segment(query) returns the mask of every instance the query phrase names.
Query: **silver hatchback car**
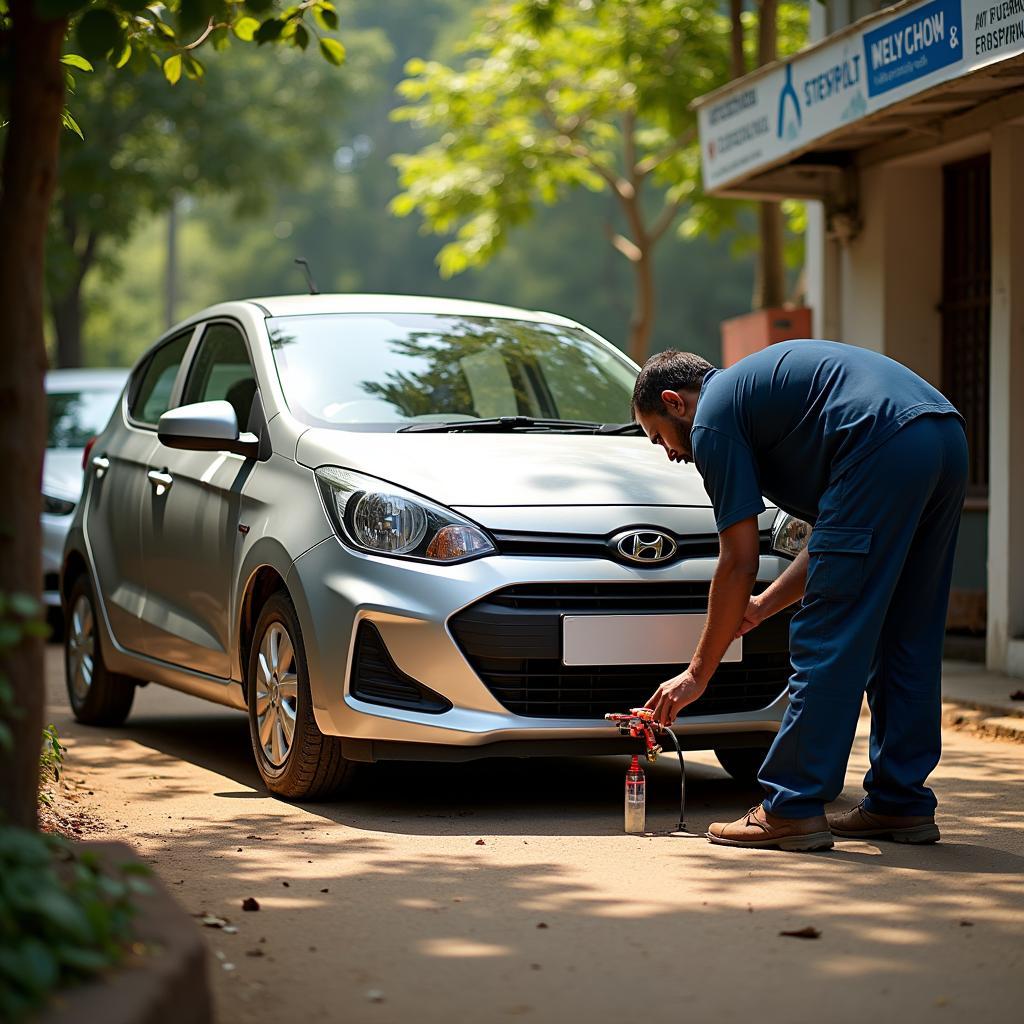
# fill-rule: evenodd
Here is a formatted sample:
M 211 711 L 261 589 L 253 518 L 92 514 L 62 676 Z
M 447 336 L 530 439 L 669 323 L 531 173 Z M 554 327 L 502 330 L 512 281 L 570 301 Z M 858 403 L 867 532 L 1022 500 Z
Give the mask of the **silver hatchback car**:
M 637 368 L 613 346 L 573 321 L 544 313 L 455 300 L 369 295 L 316 295 L 229 302 L 203 311 L 164 335 L 134 367 L 116 413 L 89 452 L 84 492 L 65 546 L 61 588 L 69 625 L 66 642 L 67 684 L 75 716 L 88 723 L 120 723 L 129 712 L 136 685 L 153 681 L 248 712 L 254 757 L 269 790 L 287 798 L 324 797 L 348 783 L 357 764 L 376 761 L 624 752 L 631 746 L 602 717 L 640 704 L 691 655 L 703 622 L 718 548 L 712 510 L 697 472 L 671 463 L 625 423 Z M 782 718 L 788 670 L 787 617 L 782 614 L 735 642 L 704 696 L 686 709 L 674 728 L 684 748 L 712 749 L 736 778 L 752 778 Z M 772 508 L 761 516 L 760 588 L 775 578 L 799 549 L 806 527 Z

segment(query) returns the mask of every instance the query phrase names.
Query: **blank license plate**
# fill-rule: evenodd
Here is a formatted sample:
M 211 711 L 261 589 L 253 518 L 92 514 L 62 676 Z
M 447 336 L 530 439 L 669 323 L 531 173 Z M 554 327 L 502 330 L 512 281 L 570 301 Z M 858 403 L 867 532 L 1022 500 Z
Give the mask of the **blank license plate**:
M 624 615 L 563 615 L 563 664 L 568 666 L 665 664 L 687 664 L 691 660 L 705 622 L 704 614 L 628 614 Z M 731 644 L 722 660 L 726 662 L 742 661 L 742 639 L 737 639 Z

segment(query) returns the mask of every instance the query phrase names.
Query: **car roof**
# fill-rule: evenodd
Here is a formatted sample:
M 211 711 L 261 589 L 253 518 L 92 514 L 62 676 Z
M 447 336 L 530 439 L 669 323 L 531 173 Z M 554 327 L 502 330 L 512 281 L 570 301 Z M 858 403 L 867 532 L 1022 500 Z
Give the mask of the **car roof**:
M 246 300 L 263 308 L 269 316 L 278 317 L 340 313 L 412 313 L 443 314 L 524 320 L 557 324 L 564 326 L 580 326 L 574 321 L 551 313 L 483 302 L 451 298 L 389 294 L 304 294 L 259 297 Z M 208 312 L 204 311 L 189 320 L 200 318 Z
M 47 392 L 120 389 L 124 384 L 129 374 L 129 370 L 125 368 L 75 368 L 48 370 L 45 377 L 45 388 Z

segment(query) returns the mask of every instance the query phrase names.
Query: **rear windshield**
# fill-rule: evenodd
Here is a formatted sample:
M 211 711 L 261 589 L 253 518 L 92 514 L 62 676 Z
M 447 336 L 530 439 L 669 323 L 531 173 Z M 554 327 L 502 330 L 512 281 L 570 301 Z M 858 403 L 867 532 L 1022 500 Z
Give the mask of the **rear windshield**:
M 355 429 L 372 424 L 403 424 L 418 421 L 454 421 L 517 415 L 598 422 L 628 421 L 636 368 L 611 346 L 580 330 L 550 324 L 495 318 L 416 314 L 362 313 L 283 317 L 268 320 L 272 350 L 290 412 L 309 425 Z
M 102 431 L 116 406 L 121 389 L 104 388 L 73 391 L 51 392 L 47 394 L 48 424 L 48 448 L 67 449 L 83 448 L 91 438 Z

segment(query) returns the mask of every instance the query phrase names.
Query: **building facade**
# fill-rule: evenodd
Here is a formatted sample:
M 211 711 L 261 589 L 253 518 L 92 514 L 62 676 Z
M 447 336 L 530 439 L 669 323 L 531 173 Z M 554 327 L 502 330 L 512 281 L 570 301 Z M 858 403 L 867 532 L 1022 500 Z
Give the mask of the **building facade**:
M 795 198 L 808 201 L 807 286 L 816 336 L 868 347 L 902 361 L 944 391 L 965 416 L 971 453 L 970 482 L 955 570 L 951 623 L 985 634 L 985 662 L 991 669 L 1024 676 L 1024 0 L 912 0 L 887 7 L 863 0 L 811 4 L 813 43 L 789 60 L 762 68 L 697 101 L 705 187 L 716 195 L 749 198 Z

